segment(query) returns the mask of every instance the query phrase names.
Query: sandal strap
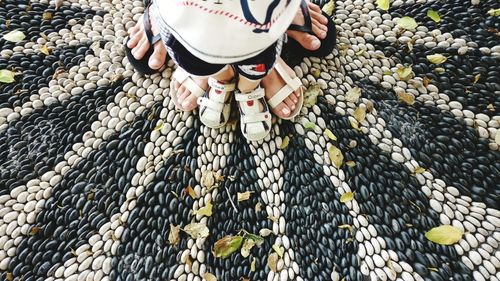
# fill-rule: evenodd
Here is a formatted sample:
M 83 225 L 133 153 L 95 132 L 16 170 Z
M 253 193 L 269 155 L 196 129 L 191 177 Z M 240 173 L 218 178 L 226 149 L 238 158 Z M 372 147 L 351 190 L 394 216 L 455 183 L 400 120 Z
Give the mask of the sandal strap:
M 150 19 L 150 14 L 149 10 L 152 3 L 149 3 L 145 8 L 143 19 L 144 31 L 147 37 L 149 43 L 152 45 L 156 44 L 161 38 L 161 34 L 154 35 L 152 31 L 152 25 Z
M 225 104 L 220 102 L 214 101 L 206 97 L 199 97 L 197 101 L 198 105 L 203 106 L 204 106 L 217 112 L 222 112 Z
M 292 93 L 301 87 L 302 83 L 300 79 L 296 77 L 292 79 L 280 63 L 275 64 L 275 68 L 286 84 L 271 98 L 267 101 L 271 108 L 275 108 Z
M 309 12 L 309 8 L 307 3 L 306 0 L 302 0 L 300 4 L 300 8 L 303 15 L 304 21 L 304 25 L 290 24 L 288 30 L 293 30 L 307 33 L 311 34 L 313 33 L 312 28 L 312 22 L 311 17 Z
M 224 92 L 230 92 L 235 90 L 235 83 L 224 83 L 220 82 L 216 79 L 212 77 L 209 77 L 208 81 L 208 85 L 213 89 L 218 90 Z
M 177 68 L 173 75 L 173 79 L 174 77 L 179 83 L 187 88 L 191 93 L 193 95 L 197 97 L 201 97 L 204 95 L 205 91 L 195 83 L 191 77 L 191 75 L 183 69 L 179 67 L 180 68 Z
M 241 123 L 245 124 L 252 123 L 260 122 L 270 120 L 271 116 L 270 112 L 261 112 L 259 113 L 255 113 L 244 115 L 241 116 Z
M 240 102 L 244 102 L 253 100 L 257 100 L 264 97 L 265 96 L 265 92 L 263 88 L 259 87 L 249 93 L 244 93 L 244 94 L 239 92 L 235 94 L 235 97 L 236 101 Z

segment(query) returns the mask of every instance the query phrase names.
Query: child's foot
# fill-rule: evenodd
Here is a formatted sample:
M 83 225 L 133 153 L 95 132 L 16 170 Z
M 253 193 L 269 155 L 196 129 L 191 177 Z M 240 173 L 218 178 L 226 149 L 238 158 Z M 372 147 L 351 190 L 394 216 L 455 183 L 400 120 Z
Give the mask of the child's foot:
M 308 6 L 311 19 L 312 23 L 312 30 L 315 36 L 305 32 L 290 30 L 288 30 L 286 34 L 301 44 L 305 49 L 313 51 L 319 49 L 321 45 L 320 39 L 326 38 L 328 29 L 327 28 L 328 20 L 322 13 L 321 9 L 318 5 L 308 2 Z M 293 24 L 300 25 L 304 25 L 304 16 L 299 7 L 299 9 L 292 23 Z
M 283 87 L 287 84 L 281 75 L 280 75 L 275 67 L 266 77 L 264 77 L 261 83 L 262 86 L 265 90 L 266 100 L 270 101 Z M 280 103 L 270 110 L 274 113 L 274 114 L 281 118 L 287 118 L 296 110 L 297 106 L 301 106 L 299 102 L 301 95 L 300 89 L 295 89 L 292 94 L 287 97 Z M 292 79 L 296 77 L 295 72 L 279 57 L 275 65 L 280 64 L 286 72 Z
M 133 57 L 137 60 L 141 60 L 145 55 L 150 48 L 150 43 L 146 34 L 145 30 L 144 15 L 142 15 L 134 27 L 129 30 L 129 39 L 126 46 L 132 49 L 132 53 Z M 167 50 L 163 42 L 159 42 L 154 45 L 154 50 L 152 54 L 149 59 L 148 64 L 151 69 L 155 70 L 159 70 L 165 63 L 167 56 Z M 154 35 L 160 33 L 156 26 L 154 18 L 149 17 L 149 21 L 151 25 L 151 30 Z M 145 7 L 148 9 L 153 9 L 150 7 Z

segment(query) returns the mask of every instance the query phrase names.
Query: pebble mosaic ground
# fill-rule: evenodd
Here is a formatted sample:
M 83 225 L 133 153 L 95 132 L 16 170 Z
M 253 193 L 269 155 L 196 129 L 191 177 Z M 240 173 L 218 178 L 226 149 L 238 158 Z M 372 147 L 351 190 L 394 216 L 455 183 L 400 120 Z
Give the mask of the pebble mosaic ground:
M 0 275 L 2 280 L 201 280 L 207 271 L 221 280 L 500 280 L 500 212 L 498 208 L 500 161 L 500 20 L 487 12 L 500 7 L 496 0 L 393 1 L 388 12 L 379 9 L 373 0 L 335 0 L 334 19 L 338 28 L 337 49 L 325 59 L 309 58 L 292 63 L 308 90 L 309 103 L 296 123 L 275 120 L 271 135 L 262 142 L 249 144 L 240 133 L 237 119 L 218 131 L 203 127 L 195 114 L 176 112 L 167 92 L 173 68 L 148 77 L 134 72 L 123 53 L 122 43 L 144 9 L 141 1 L 119 0 L 84 0 L 56 1 L 0 0 L 0 29 L 3 34 L 16 29 L 26 33 L 26 40 L 16 44 L 0 38 L 0 68 L 18 72 L 14 83 L 0 85 Z M 241 230 L 265 236 L 262 246 L 252 248 L 248 258 L 238 251 L 225 259 L 214 257 L 213 244 L 226 235 L 237 235 Z M 424 235 L 429 229 L 447 223 L 465 232 L 458 243 L 448 246 L 429 241 Z M 177 245 L 169 244 L 170 225 L 184 227 L 194 222 L 207 225 L 209 237 L 194 239 L 182 231 Z M 414 31 L 404 31 L 396 24 L 403 15 L 413 17 L 419 25 Z M 337 147 L 342 153 L 345 163 L 338 168 L 329 155 Z M 274 247 L 283 251 L 276 261 L 275 272 L 267 264 Z M 446 63 L 432 64 L 425 56 L 439 53 L 447 57 Z M 192 214 L 211 202 L 214 212 L 210 217 Z M 438 24 L 426 15 L 429 8 L 438 12 L 442 19 Z M 213 170 L 224 178 L 210 188 Z M 248 200 L 238 201 L 237 193 L 251 192 Z M 340 202 L 340 197 L 354 191 L 352 201 Z M 409 77 L 400 71 L 411 66 Z

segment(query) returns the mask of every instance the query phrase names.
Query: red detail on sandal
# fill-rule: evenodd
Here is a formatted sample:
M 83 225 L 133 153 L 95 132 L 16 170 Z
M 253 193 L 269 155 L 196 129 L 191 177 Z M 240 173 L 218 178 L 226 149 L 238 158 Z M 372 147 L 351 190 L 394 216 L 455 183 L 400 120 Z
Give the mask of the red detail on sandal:
M 221 94 L 223 92 L 220 90 L 215 89 L 215 93 L 217 94 Z
M 268 114 L 266 114 L 263 116 L 267 119 L 268 118 Z
M 250 100 L 251 101 L 247 101 L 247 105 L 249 106 L 253 106 L 254 105 L 254 101 Z
M 255 66 L 254 69 L 256 71 L 261 72 L 265 72 L 266 70 L 266 68 L 265 64 L 259 64 Z

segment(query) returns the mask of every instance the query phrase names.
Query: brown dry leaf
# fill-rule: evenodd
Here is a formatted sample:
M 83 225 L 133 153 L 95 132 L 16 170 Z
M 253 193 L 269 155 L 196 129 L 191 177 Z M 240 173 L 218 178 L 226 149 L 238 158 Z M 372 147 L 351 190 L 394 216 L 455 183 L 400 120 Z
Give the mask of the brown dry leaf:
M 188 234 L 194 239 L 203 238 L 208 236 L 209 234 L 209 230 L 205 223 L 191 223 L 187 225 L 182 230 Z
M 229 235 L 222 238 L 215 242 L 214 247 L 214 253 L 215 257 L 224 258 L 228 257 L 229 256 L 240 248 L 243 242 L 243 237 L 238 235 L 239 236 L 233 236 Z
M 50 12 L 45 12 L 42 14 L 42 18 L 43 20 L 47 20 L 49 21 L 53 18 L 53 14 Z
M 371 112 L 373 110 L 374 106 L 373 101 L 369 100 L 367 100 L 365 104 L 366 104 L 366 110 L 367 112 Z
M 205 280 L 206 281 L 217 281 L 217 280 L 216 276 L 211 273 L 206 272 L 203 276 L 203 277 Z
M 212 208 L 213 206 L 210 201 L 208 202 L 207 202 L 206 206 L 203 207 L 197 210 L 193 210 L 193 215 L 199 215 L 209 217 L 212 215 Z
M 347 102 L 351 102 L 354 103 L 358 102 L 359 99 L 361 95 L 361 89 L 358 87 L 354 87 L 347 91 L 345 98 Z
M 239 202 L 248 200 L 253 192 L 247 191 L 242 193 L 238 192 L 237 195 L 237 201 Z
M 398 100 L 402 101 L 408 105 L 413 105 L 415 101 L 415 99 L 413 95 L 409 93 L 397 93 Z
M 423 86 L 427 87 L 431 81 L 431 79 L 429 79 L 429 78 L 425 76 L 424 78 L 423 76 Z
M 28 234 L 30 236 L 36 235 L 40 230 L 40 228 L 36 226 L 34 226 L 34 228 L 33 226 Z
M 495 143 L 498 145 L 500 145 L 500 130 L 497 130 L 495 137 Z
M 276 253 L 271 253 L 268 257 L 267 264 L 269 267 L 273 272 L 277 272 L 277 263 L 279 259 L 278 254 Z
M 6 279 L 6 281 L 13 281 L 14 277 L 12 273 L 11 272 L 7 272 L 5 277 Z
M 332 145 L 329 149 L 329 157 L 332 163 L 338 168 L 340 168 L 343 162 L 344 157 L 340 149 L 335 146 Z
M 197 197 L 197 196 L 194 190 L 191 186 L 186 186 L 188 187 L 184 188 L 184 192 L 188 194 L 191 198 L 196 199 Z
M 359 122 L 361 122 L 365 120 L 366 115 L 366 111 L 365 109 L 361 107 L 357 107 L 355 111 L 353 113 L 353 117 Z

